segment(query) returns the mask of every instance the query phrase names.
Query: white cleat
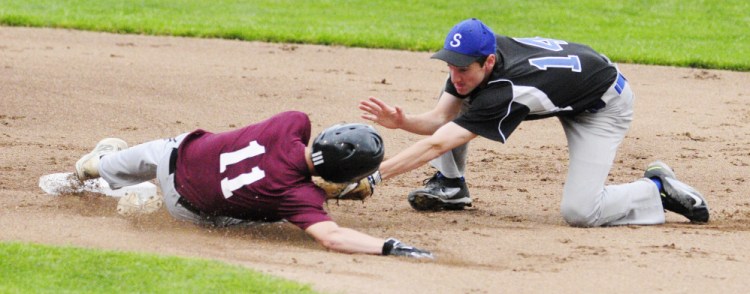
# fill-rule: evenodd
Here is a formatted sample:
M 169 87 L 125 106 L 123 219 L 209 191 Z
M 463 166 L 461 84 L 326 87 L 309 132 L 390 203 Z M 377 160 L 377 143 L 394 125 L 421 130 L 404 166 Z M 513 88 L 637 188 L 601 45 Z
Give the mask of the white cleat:
M 86 180 L 100 177 L 99 170 L 99 164 L 101 156 L 129 148 L 126 142 L 118 138 L 107 138 L 98 142 L 93 151 L 85 155 L 77 161 L 75 166 L 77 178 L 82 182 Z

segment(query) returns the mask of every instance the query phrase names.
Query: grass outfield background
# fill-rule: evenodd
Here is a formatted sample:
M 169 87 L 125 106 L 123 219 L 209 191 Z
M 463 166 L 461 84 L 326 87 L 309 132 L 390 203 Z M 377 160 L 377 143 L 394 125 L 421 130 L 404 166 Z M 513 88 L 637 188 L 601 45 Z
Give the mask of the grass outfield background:
M 425 51 L 437 50 L 450 27 L 465 18 L 476 17 L 488 24 L 497 33 L 513 36 L 543 36 L 588 44 L 618 62 L 710 68 L 750 71 L 750 42 L 748 38 L 750 2 L 745 0 L 711 1 L 688 0 L 642 1 L 503 1 L 363 1 L 226 1 L 183 0 L 179 1 L 144 0 L 140 1 L 85 0 L 69 1 L 40 0 L 0 0 L 0 24 L 8 26 L 56 27 L 106 32 L 323 44 Z M 0 292 L 182 292 L 175 289 L 190 292 L 245 292 L 254 288 L 258 293 L 281 292 L 313 292 L 307 287 L 220 263 L 132 254 L 12 243 L 0 244 Z M 163 284 L 170 280 L 181 280 L 179 284 Z M 163 276 L 169 272 L 176 276 Z
M 267 275 L 256 273 L 238 266 L 231 266 L 219 262 L 141 254 L 106 251 L 67 247 L 56 247 L 17 243 L 0 244 L 0 293 L 69 293 L 74 292 L 97 293 L 314 293 L 309 285 L 303 285 Z
M 0 0 L 0 25 L 56 27 L 110 32 L 238 39 L 278 42 L 308 43 L 411 50 L 435 50 L 439 48 L 446 33 L 457 22 L 470 17 L 477 17 L 489 25 L 496 33 L 522 37 L 541 36 L 588 44 L 617 62 L 725 69 L 750 71 L 750 0 L 708 1 L 694 0 L 627 1 L 577 0 L 547 1 L 477 1 L 463 0 L 441 1 L 424 0 L 414 1 L 385 1 L 363 0 L 342 1 L 264 0 L 245 1 L 223 0 L 212 1 L 194 0 L 167 1 L 163 0 L 122 1 L 116 0 L 74 0 L 68 1 L 46 0 Z

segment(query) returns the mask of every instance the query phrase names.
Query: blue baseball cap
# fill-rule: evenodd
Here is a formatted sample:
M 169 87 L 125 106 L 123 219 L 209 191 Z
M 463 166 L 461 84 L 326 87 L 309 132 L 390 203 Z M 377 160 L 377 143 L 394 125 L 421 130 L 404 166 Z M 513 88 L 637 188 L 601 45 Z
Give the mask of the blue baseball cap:
M 481 58 L 495 53 L 496 47 L 496 39 L 492 30 L 476 18 L 473 18 L 462 21 L 453 27 L 446 37 L 443 48 L 430 58 L 440 59 L 452 65 L 460 67 L 468 66 L 472 63 Z

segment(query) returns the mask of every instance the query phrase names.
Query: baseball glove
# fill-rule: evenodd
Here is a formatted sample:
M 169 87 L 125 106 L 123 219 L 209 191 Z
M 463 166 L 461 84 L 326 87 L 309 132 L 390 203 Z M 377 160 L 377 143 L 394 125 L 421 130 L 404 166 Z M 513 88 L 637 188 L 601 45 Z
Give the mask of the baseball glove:
M 327 182 L 321 179 L 316 178 L 315 184 L 325 191 L 329 199 L 359 200 L 363 200 L 371 196 L 374 190 L 372 185 L 368 178 L 362 178 L 359 182 L 351 183 L 335 183 Z

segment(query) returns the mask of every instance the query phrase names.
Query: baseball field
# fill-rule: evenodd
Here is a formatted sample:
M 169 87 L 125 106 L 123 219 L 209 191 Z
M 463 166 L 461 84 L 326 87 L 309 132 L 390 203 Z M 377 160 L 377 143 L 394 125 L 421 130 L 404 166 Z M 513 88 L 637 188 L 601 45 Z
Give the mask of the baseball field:
M 629 182 L 642 176 L 647 163 L 659 159 L 671 164 L 679 178 L 705 194 L 712 218 L 707 225 L 695 225 L 675 213 L 667 213 L 667 224 L 656 226 L 627 226 L 587 229 L 570 227 L 560 218 L 559 204 L 567 167 L 567 143 L 558 119 L 525 122 L 504 145 L 480 138 L 471 143 L 467 179 L 475 205 L 463 211 L 419 212 L 410 209 L 405 196 L 435 172 L 426 166 L 378 185 L 374 197 L 362 202 L 328 202 L 327 209 L 337 223 L 375 236 L 395 238 L 436 253 L 436 261 L 417 261 L 403 258 L 341 254 L 326 251 L 296 227 L 288 224 L 271 224 L 240 228 L 206 229 L 173 220 L 165 210 L 144 217 L 126 218 L 115 213 L 117 199 L 91 193 L 52 197 L 37 187 L 40 175 L 71 171 L 76 160 L 104 137 L 118 136 L 132 145 L 200 128 L 219 132 L 254 123 L 284 110 L 299 110 L 310 114 L 315 134 L 332 123 L 361 121 L 358 101 L 374 95 L 413 114 L 431 109 L 447 74 L 444 63 L 429 59 L 430 51 L 379 49 L 344 46 L 111 33 L 60 28 L 0 27 L 0 242 L 88 248 L 103 252 L 132 252 L 221 262 L 307 285 L 316 292 L 330 293 L 744 293 L 750 284 L 750 185 L 750 73 L 705 67 L 745 69 L 747 62 L 730 63 L 732 57 L 718 54 L 694 65 L 703 67 L 646 65 L 621 61 L 619 66 L 636 94 L 635 119 L 621 147 L 608 181 L 613 184 Z M 421 137 L 407 133 L 378 127 L 386 143 L 386 157 L 392 156 Z M 169 276 L 169 282 L 156 273 L 143 275 L 159 283 L 178 284 L 201 278 L 192 274 Z M 100 276 L 80 276 L 61 291 L 100 292 L 102 288 L 75 289 L 75 285 Z M 0 287 L 10 292 L 35 292 L 6 281 Z M 14 271 L 8 256 L 0 256 L 4 276 Z M 450 24 L 436 30 L 437 45 Z M 643 63 L 670 63 L 669 55 Z M 96 263 L 94 273 L 107 271 L 107 264 Z M 125 292 L 170 292 L 135 288 Z M 185 290 L 202 293 L 211 286 Z M 628 61 L 628 55 L 618 51 L 619 60 Z M 253 291 L 241 287 L 222 292 Z M 682 60 L 688 64 L 702 58 L 693 57 Z

